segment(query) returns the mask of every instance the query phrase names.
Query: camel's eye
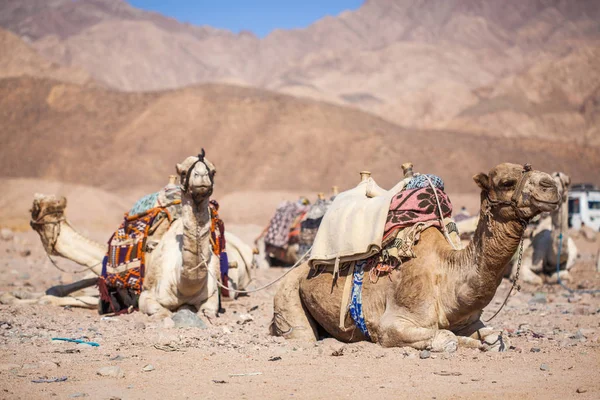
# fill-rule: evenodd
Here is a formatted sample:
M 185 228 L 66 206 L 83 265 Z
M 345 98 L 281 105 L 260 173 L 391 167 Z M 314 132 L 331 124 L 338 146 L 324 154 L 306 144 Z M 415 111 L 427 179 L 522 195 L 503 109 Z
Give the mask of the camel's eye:
M 513 188 L 516 184 L 517 183 L 516 180 L 507 180 L 500 182 L 500 188 L 505 190 Z

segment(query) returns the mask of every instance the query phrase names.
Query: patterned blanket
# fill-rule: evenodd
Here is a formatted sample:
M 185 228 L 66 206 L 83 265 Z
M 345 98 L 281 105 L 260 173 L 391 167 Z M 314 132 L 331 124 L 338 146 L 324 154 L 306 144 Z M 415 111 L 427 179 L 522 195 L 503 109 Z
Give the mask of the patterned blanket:
M 398 232 L 403 228 L 413 226 L 417 224 L 432 221 L 440 221 L 440 217 L 434 189 L 430 187 L 410 189 L 403 190 L 393 197 L 388 214 L 384 230 L 383 241 L 384 245 L 397 236 Z M 452 213 L 452 205 L 449 198 L 442 189 L 435 187 L 435 192 L 439 200 L 443 216 L 443 218 L 450 217 Z M 439 222 L 433 224 L 440 227 Z
M 108 243 L 108 251 L 103 261 L 102 275 L 98 283 L 101 301 L 101 313 L 111 312 L 116 313 L 126 310 L 131 306 L 137 309 L 137 301 L 142 290 L 145 267 L 146 242 L 149 230 L 156 217 L 161 213 L 165 212 L 164 208 L 157 207 L 149 210 L 142 214 L 132 216 L 126 215 L 121 225 L 111 237 Z
M 279 205 L 275 213 L 268 226 L 264 240 L 266 245 L 286 249 L 288 248 L 290 237 L 290 233 L 292 233 L 292 237 L 299 235 L 299 222 L 298 217 L 307 211 L 307 207 L 295 202 L 285 201 Z M 297 231 L 295 236 L 292 230 L 295 221 L 297 225 Z
M 331 200 L 319 199 L 310 207 L 308 212 L 304 216 L 301 222 L 301 225 L 299 241 L 299 255 L 305 254 L 311 247 L 315 239 L 319 227 L 328 208 L 331 204 Z

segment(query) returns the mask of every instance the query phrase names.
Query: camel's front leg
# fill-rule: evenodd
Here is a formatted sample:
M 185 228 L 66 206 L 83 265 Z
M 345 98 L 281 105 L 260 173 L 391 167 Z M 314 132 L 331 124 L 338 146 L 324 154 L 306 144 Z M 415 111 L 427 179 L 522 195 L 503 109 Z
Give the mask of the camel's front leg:
M 212 273 L 207 274 L 207 280 L 204 292 L 201 296 L 203 300 L 198 304 L 194 304 L 198 310 L 198 313 L 210 320 L 211 318 L 215 318 L 218 316 L 219 308 L 220 288 L 218 285 L 219 282 L 217 277 L 220 277 L 220 268 L 218 263 L 212 262 L 209 266 L 211 269 Z
M 159 303 L 155 298 L 151 290 L 143 290 L 139 298 L 139 310 L 144 313 L 151 316 L 156 314 L 160 319 L 167 317 L 171 315 L 171 311 L 170 311 Z
M 455 331 L 461 345 L 471 348 L 477 348 L 481 350 L 485 350 L 502 352 L 507 350 L 510 345 L 507 337 L 504 335 L 502 330 L 495 329 L 490 327 L 486 327 L 478 317 L 476 320 L 464 328 Z
M 419 327 L 407 320 L 399 318 L 387 317 L 384 315 L 380 324 L 379 333 L 379 343 L 385 347 L 399 347 L 408 346 L 420 350 L 428 349 L 434 352 L 455 352 L 458 346 L 458 339 L 451 331 L 429 328 Z

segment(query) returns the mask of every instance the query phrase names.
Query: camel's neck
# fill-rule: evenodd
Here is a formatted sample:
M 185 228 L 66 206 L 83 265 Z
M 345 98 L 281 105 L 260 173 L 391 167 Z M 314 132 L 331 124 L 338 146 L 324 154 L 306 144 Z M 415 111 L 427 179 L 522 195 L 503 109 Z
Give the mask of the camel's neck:
M 181 279 L 183 283 L 190 282 L 202 281 L 206 278 L 207 270 L 211 257 L 210 232 L 211 220 L 209 208 L 209 199 L 207 198 L 195 203 L 191 196 L 184 194 L 182 198 L 183 245 L 183 264 L 181 274 Z
M 451 252 L 447 258 L 452 269 L 460 274 L 459 281 L 459 287 L 463 300 L 475 309 L 482 309 L 491 301 L 502 279 L 507 264 L 518 249 L 525 227 L 518 221 L 502 221 L 495 209 L 487 214 L 481 211 L 478 225 L 473 239 L 465 249 L 459 251 Z M 485 200 L 482 204 L 482 211 L 486 207 Z
M 102 245 L 85 237 L 72 228 L 65 220 L 60 223 L 60 231 L 54 249 L 57 254 L 63 257 L 74 261 L 79 264 L 90 267 L 94 273 L 100 275 L 102 268 L 102 262 L 107 250 L 107 245 Z

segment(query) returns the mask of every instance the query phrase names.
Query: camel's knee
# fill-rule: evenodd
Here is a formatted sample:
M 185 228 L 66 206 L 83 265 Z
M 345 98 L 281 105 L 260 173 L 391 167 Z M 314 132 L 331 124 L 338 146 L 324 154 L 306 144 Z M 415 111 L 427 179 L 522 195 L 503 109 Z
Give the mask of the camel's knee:
M 300 280 L 304 274 L 300 267 L 296 271 L 292 271 L 282 282 L 274 298 L 274 315 L 269 329 L 271 334 L 277 336 L 282 336 L 288 339 L 299 339 L 303 340 L 314 341 L 318 339 L 317 329 L 317 325 L 304 306 L 300 296 Z
M 139 303 L 139 310 L 144 313 L 151 316 L 156 314 L 163 313 L 168 310 L 164 307 L 151 295 L 149 291 L 144 291 L 140 294 L 138 305 Z

